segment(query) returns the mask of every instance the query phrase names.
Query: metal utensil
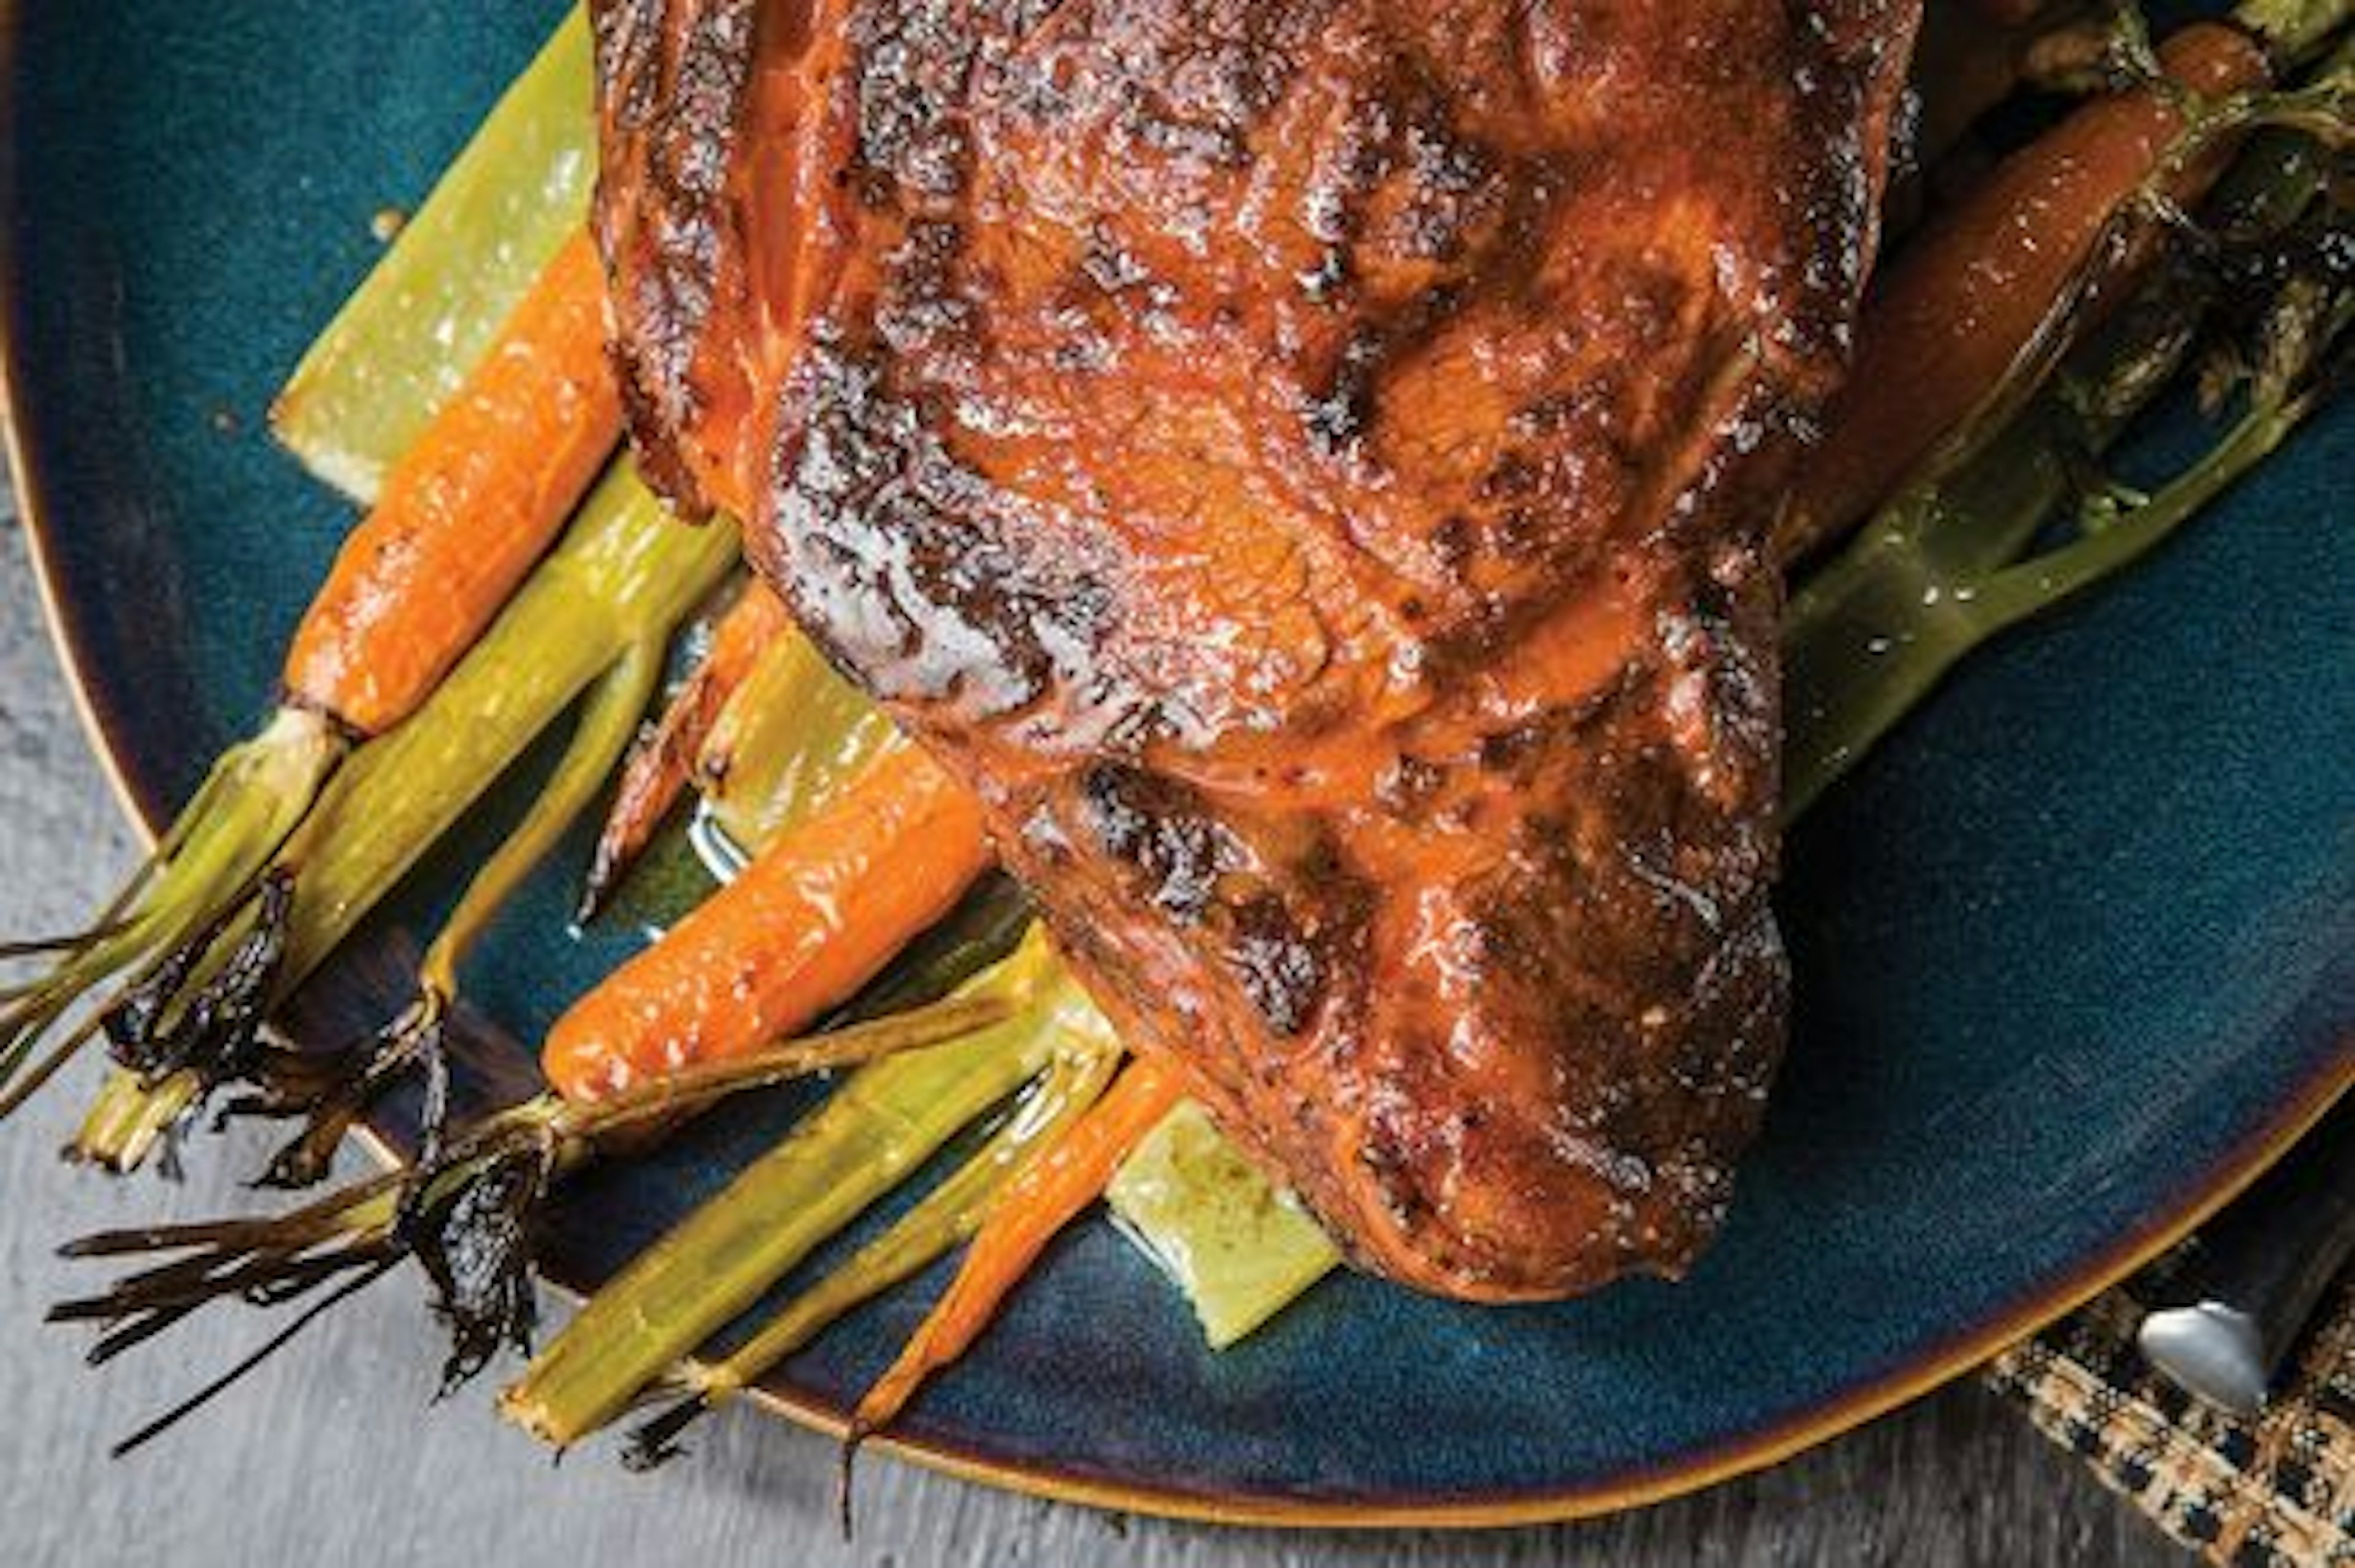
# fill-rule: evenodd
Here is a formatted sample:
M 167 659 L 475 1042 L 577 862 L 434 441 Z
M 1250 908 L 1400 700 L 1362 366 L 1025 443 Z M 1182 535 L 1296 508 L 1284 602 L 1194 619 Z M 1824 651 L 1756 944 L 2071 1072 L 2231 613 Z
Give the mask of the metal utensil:
M 2238 1416 L 2257 1415 L 2276 1373 L 2336 1276 L 2355 1253 L 2355 1094 L 2351 1094 L 2254 1187 L 2198 1233 L 2161 1306 L 2145 1317 L 2137 1337 L 2141 1351 L 2157 1370 L 2188 1392 Z

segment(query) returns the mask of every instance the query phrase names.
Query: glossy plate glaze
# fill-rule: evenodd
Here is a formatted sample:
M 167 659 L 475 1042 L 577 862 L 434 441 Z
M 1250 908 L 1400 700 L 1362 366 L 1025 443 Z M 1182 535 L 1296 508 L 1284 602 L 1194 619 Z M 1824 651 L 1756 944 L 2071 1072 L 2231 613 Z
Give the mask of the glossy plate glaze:
M 1208 1353 L 1178 1297 L 1103 1224 L 1070 1237 L 980 1351 L 923 1398 L 901 1435 L 921 1458 L 1007 1485 L 1141 1509 L 1288 1522 L 1501 1522 L 1622 1507 L 1768 1461 L 1951 1376 L 2118 1275 L 2235 1190 L 2325 1107 L 2355 1070 L 2355 673 L 2347 609 L 2355 544 L 2343 510 L 2355 426 L 2343 408 L 2125 585 L 2034 627 L 1975 662 L 1797 834 L 1784 902 L 1798 965 L 1799 1026 L 1769 1122 L 1721 1243 L 1685 1284 L 1631 1283 L 1578 1305 L 1497 1311 L 1449 1306 L 1357 1279 L 1333 1283 L 1241 1349 Z M 154 824 L 266 707 L 280 650 L 349 516 L 268 443 L 262 416 L 274 387 L 376 254 L 370 215 L 415 199 L 560 11 L 557 0 L 429 6 L 370 0 L 192 7 L 177 0 L 17 0 L 6 64 L 0 262 L 20 482 L 65 648 L 131 802 Z M 647 1161 L 577 1186 L 558 1223 L 549 1272 L 567 1285 L 592 1286 L 773 1136 L 797 1107 L 784 1099 L 725 1111 Z M 528 1037 L 631 944 L 627 934 L 565 935 L 566 877 L 545 877 L 474 968 L 468 1084 L 482 1095 L 529 1086 Z M 295 1027 L 319 1040 L 357 1036 L 395 1005 L 420 929 L 450 894 L 460 860 L 442 855 L 310 995 Z M 912 1290 L 857 1317 L 790 1365 L 773 1393 L 794 1413 L 829 1421 L 912 1328 L 929 1291 Z

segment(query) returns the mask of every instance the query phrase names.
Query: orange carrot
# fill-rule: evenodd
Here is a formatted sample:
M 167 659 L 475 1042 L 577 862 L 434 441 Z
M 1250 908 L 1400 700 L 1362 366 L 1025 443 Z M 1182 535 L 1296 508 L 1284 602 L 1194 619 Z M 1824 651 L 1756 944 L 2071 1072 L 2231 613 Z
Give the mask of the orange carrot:
M 657 726 L 635 746 L 621 778 L 588 873 L 580 912 L 582 922 L 592 917 L 684 793 L 701 747 L 729 699 L 768 646 L 792 624 L 783 601 L 759 579 L 753 578 L 718 623 L 702 660 L 673 699 Z
M 888 1426 L 930 1374 L 951 1364 L 971 1347 L 1054 1236 L 1100 1196 L 1122 1160 L 1184 1096 L 1182 1075 L 1154 1058 L 1138 1058 L 1130 1064 L 1107 1094 L 1060 1139 L 1037 1152 L 1012 1179 L 988 1213 L 954 1279 L 890 1367 L 861 1401 L 851 1423 L 851 1442 Z
M 837 801 L 775 841 L 740 876 L 579 1001 L 550 1030 L 541 1058 L 546 1078 L 568 1100 L 597 1100 L 685 1067 L 748 1054 L 800 1030 L 879 971 L 906 942 L 944 915 L 988 863 L 978 802 L 919 749 L 904 748 L 883 756 Z
M 379 733 L 409 714 L 478 636 L 548 546 L 619 440 L 622 418 L 618 390 L 604 357 L 604 277 L 596 250 L 585 228 L 560 251 L 506 323 L 487 355 L 410 450 L 389 471 L 375 511 L 351 534 L 297 633 L 282 670 L 287 705 L 325 712 L 361 735 Z
M 503 326 L 484 360 L 385 479 L 377 507 L 349 537 L 287 652 L 280 705 L 264 730 L 222 755 L 165 837 L 166 853 L 137 872 L 109 919 L 32 987 L 0 999 L 0 1118 L 96 1035 L 97 1015 L 71 1029 L 37 1062 L 28 1055 L 83 998 L 116 981 L 159 987 L 128 1011 L 131 991 L 119 992 L 104 1015 L 114 1051 L 126 1057 L 153 1050 L 211 1001 L 177 993 L 213 982 L 215 947 L 355 745 L 408 718 L 481 636 L 554 539 L 620 438 L 619 394 L 604 358 L 602 269 L 585 229 L 557 255 Z M 188 1072 L 146 1096 L 137 1075 L 120 1069 L 109 1083 L 144 1100 L 143 1116 L 190 1092 Z M 111 1161 L 121 1155 L 81 1145 Z
M 1967 198 L 1893 259 L 1864 315 L 1847 395 L 1834 407 L 1827 438 L 1806 464 L 1782 528 L 1785 559 L 1847 529 L 1876 506 L 1997 388 L 2093 250 L 2111 218 L 2156 171 L 2186 124 L 2180 105 L 2160 89 L 2144 88 L 2091 101 L 1997 167 Z M 2264 57 L 2245 34 L 2222 24 L 2198 24 L 2174 34 L 2159 53 L 2171 80 L 2199 95 L 2217 95 L 2260 86 L 2268 79 Z M 2179 201 L 2192 200 L 2221 168 L 2221 157 L 2195 159 L 2167 194 Z

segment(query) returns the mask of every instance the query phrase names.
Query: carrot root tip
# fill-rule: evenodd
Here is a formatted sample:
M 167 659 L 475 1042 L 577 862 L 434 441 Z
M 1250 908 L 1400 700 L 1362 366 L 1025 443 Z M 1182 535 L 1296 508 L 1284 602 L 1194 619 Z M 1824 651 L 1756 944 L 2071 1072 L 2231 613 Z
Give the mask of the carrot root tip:
M 836 1480 L 836 1511 L 842 1541 L 847 1545 L 856 1540 L 856 1462 L 859 1449 L 876 1431 L 875 1425 L 855 1415 L 846 1431 L 839 1451 Z
M 343 1136 L 389 1090 L 413 1072 L 421 1077 L 424 1092 L 421 1114 L 420 1162 L 431 1165 L 439 1156 L 446 1125 L 450 1080 L 446 1051 L 447 1003 L 439 989 L 428 985 L 400 1015 L 367 1040 L 335 1053 L 272 1051 L 257 1078 L 257 1092 L 229 1103 L 221 1117 L 301 1118 L 303 1128 L 275 1152 L 253 1185 L 265 1189 L 293 1189 L 314 1186 L 325 1179 Z

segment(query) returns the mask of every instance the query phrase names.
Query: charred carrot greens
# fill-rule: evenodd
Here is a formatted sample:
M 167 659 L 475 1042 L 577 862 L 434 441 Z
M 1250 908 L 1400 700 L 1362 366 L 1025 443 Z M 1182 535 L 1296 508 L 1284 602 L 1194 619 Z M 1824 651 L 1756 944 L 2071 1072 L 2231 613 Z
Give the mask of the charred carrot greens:
M 689 921 L 655 951 L 658 962 L 591 1004 L 575 1025 L 625 1024 L 621 1037 L 590 1030 L 584 1061 L 645 1029 L 633 1007 L 651 1002 L 659 1019 L 720 997 L 744 1012 L 704 1040 L 703 1061 L 654 1074 L 607 1074 L 576 1100 L 547 1094 L 449 1141 L 391 1190 L 379 1178 L 282 1219 L 102 1237 L 87 1247 L 95 1255 L 186 1250 L 190 1255 L 65 1311 L 112 1325 L 103 1351 L 129 1347 L 207 1302 L 261 1292 L 271 1301 L 338 1279 L 369 1281 L 385 1264 L 413 1252 L 431 1275 L 453 1332 L 453 1375 L 463 1375 L 529 1328 L 521 1227 L 550 1182 L 592 1151 L 598 1136 L 689 1113 L 722 1093 L 774 1082 L 785 1072 L 868 1059 L 848 1047 L 869 1039 L 909 1052 L 867 1068 L 736 1187 L 759 1190 L 762 1249 L 744 1251 L 728 1203 L 639 1263 L 609 1312 L 593 1308 L 549 1352 L 538 1393 L 518 1391 L 510 1409 L 558 1436 L 576 1419 L 591 1427 L 613 1414 L 597 1390 L 626 1398 L 704 1334 L 735 1312 L 722 1283 L 703 1276 L 718 1232 L 733 1277 L 765 1283 L 902 1179 L 943 1143 L 1029 1083 L 1030 1097 L 961 1173 L 841 1275 L 801 1318 L 845 1308 L 955 1244 L 1016 1156 L 1041 1143 L 1100 1089 L 1118 1054 L 1110 1030 L 1037 939 L 943 1001 L 798 1043 L 762 1050 L 756 1031 L 785 1027 L 827 1002 L 849 979 L 821 980 L 822 963 L 731 997 L 733 970 L 676 962 L 708 941 Z M 979 836 L 968 801 L 913 751 L 890 756 L 764 850 L 740 911 L 795 916 L 840 856 L 870 842 L 925 855 Z M 901 984 L 931 989 L 928 978 L 997 944 L 1005 898 L 977 897 L 949 925 L 964 929 L 918 960 Z M 500 1288 L 469 1297 L 445 1257 L 456 1245 L 508 1249 Z M 904 892 L 878 905 L 851 896 L 829 912 L 823 935 L 850 925 L 851 948 L 873 941 L 877 908 L 906 908 Z M 585 1358 L 563 1349 L 634 1323 L 645 1337 L 636 1361 L 612 1343 Z M 432 705 L 411 729 L 456 736 L 471 725 L 434 725 Z M 336 885 L 372 888 L 379 880 L 357 863 Z M 785 931 L 790 953 L 795 922 L 759 919 L 754 934 Z M 724 912 L 700 933 L 729 929 L 741 916 Z M 920 885 L 939 870 L 912 866 L 909 881 Z M 874 997 L 874 1005 L 903 1006 L 902 993 Z M 488 1223 L 489 1239 L 452 1230 Z M 734 947 L 760 953 L 739 931 Z
M 1010 1090 L 1036 1062 L 1003 1032 L 1010 1003 L 979 992 L 681 1074 L 591 1105 L 541 1096 L 491 1116 L 419 1164 L 370 1178 L 282 1215 L 102 1232 L 71 1243 L 68 1255 L 89 1258 L 172 1256 L 167 1262 L 142 1266 L 95 1296 L 58 1305 L 50 1319 L 103 1326 L 92 1360 L 108 1360 L 208 1306 L 229 1301 L 278 1307 L 312 1296 L 319 1307 L 381 1276 L 393 1263 L 414 1256 L 431 1276 L 452 1347 L 444 1379 L 453 1385 L 471 1376 L 505 1346 L 527 1347 L 537 1319 L 527 1221 L 550 1187 L 613 1146 L 626 1147 L 650 1129 L 734 1094 L 833 1069 L 875 1063 L 853 1082 L 871 1089 L 829 1102 L 797 1136 L 802 1148 L 826 1147 L 854 1189 L 871 1138 L 887 1132 L 914 1161 L 934 1126 L 941 1140 L 984 1107 L 990 1082 Z M 118 1445 L 118 1452 L 145 1442 L 211 1399 L 261 1359 L 250 1358 Z M 818 1189 L 817 1200 L 856 1212 L 859 1199 Z M 1005 1058 L 998 1081 L 973 1071 L 994 1051 Z M 878 1082 L 874 1075 L 906 1062 L 911 1069 Z M 264 1343 L 265 1353 L 286 1341 L 284 1333 Z
M 357 740 L 387 730 L 412 712 L 490 622 L 563 523 L 619 438 L 619 399 L 602 358 L 602 275 L 584 234 L 568 245 L 510 317 L 485 359 L 390 474 L 378 506 L 352 534 L 289 648 L 280 711 L 260 735 L 226 754 L 101 927 L 68 944 L 51 974 L 0 1011 L 0 1115 L 14 1107 L 94 1034 L 94 1021 L 61 1028 L 80 999 L 110 981 L 127 976 L 134 990 L 200 963 L 179 951 L 235 918 L 254 896 L 256 875 L 304 817 Z M 105 1014 L 118 1047 L 171 1025 L 170 1009 L 132 1008 Z M 51 1033 L 63 1036 L 37 1063 L 31 1055 Z
M 540 733 L 593 688 L 572 746 L 535 809 L 476 879 L 427 958 L 419 1009 L 374 1057 L 374 1073 L 391 1072 L 420 1046 L 455 983 L 455 965 L 501 899 L 601 784 L 655 676 L 667 637 L 734 561 L 735 531 L 724 523 L 689 528 L 672 519 L 624 466 L 609 477 L 511 605 L 411 720 L 358 752 L 274 862 L 292 881 L 276 959 L 266 974 L 244 974 L 240 1019 L 268 1011 L 311 972 Z M 295 1069 L 299 1061 L 262 1057 L 250 1028 L 225 1031 L 222 1008 L 185 1007 L 182 1014 L 213 1020 L 210 1029 L 162 1030 L 112 1079 L 77 1143 L 85 1157 L 120 1168 L 138 1163 L 158 1134 L 209 1086 L 264 1068 Z M 304 1141 L 289 1179 L 324 1150 L 324 1133 Z M 327 1121 L 348 1119 L 347 1098 L 318 1107 Z M 186 977 L 201 986 L 211 971 Z
M 12 1112 L 98 1034 L 104 1015 L 92 1013 L 74 1022 L 72 1012 L 90 992 L 120 976 L 144 975 L 165 954 L 237 912 L 258 871 L 292 831 L 347 747 L 344 738 L 318 713 L 282 711 L 262 733 L 218 761 L 197 794 L 96 925 L 83 934 L 20 947 L 59 955 L 51 969 L 0 1001 L 0 1117 Z

